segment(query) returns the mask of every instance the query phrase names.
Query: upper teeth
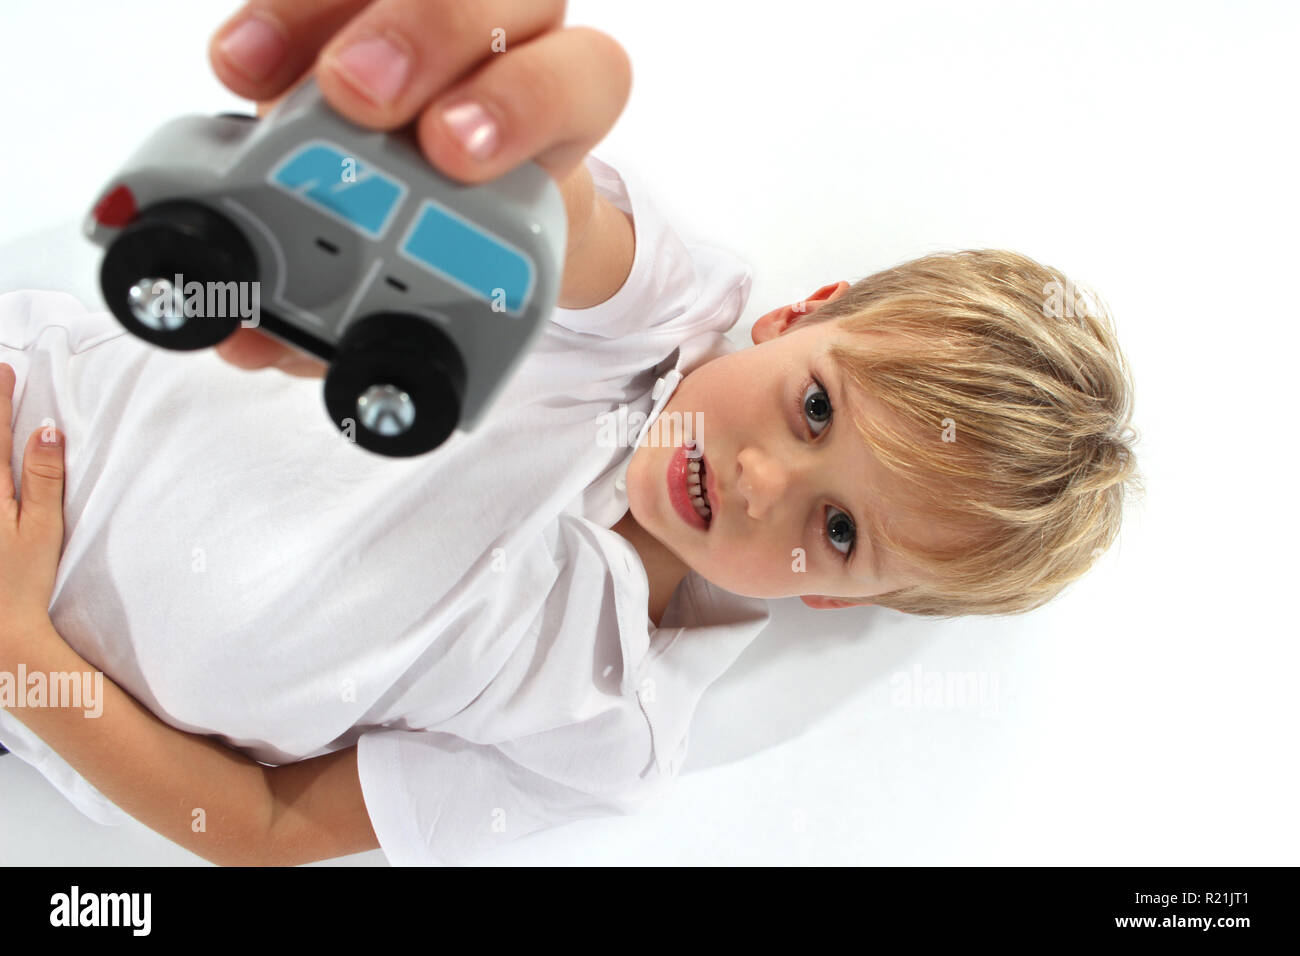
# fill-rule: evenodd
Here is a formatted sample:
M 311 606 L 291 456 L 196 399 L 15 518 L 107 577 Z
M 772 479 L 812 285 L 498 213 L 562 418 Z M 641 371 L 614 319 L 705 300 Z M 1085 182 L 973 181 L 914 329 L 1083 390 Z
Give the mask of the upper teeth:
M 706 520 L 712 516 L 702 485 L 702 459 L 693 459 L 689 461 L 687 481 L 691 501 L 697 512 Z

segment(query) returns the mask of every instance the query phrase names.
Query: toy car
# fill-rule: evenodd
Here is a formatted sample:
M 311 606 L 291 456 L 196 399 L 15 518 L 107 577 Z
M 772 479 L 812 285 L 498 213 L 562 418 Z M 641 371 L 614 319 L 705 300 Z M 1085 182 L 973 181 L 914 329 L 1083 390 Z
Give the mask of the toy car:
M 364 448 L 388 456 L 415 456 L 435 449 L 458 427 L 468 431 L 477 424 L 528 349 L 556 303 L 568 230 L 563 198 L 550 174 L 530 161 L 488 184 L 466 185 L 441 176 L 424 158 L 410 129 L 389 133 L 366 130 L 335 114 L 310 78 L 262 119 L 239 114 L 181 117 L 163 125 L 136 151 L 100 194 L 83 228 L 88 239 L 105 249 L 99 280 L 106 305 L 123 326 L 141 339 L 169 349 L 194 350 L 216 345 L 245 324 L 328 364 L 323 387 L 326 409 L 341 430 Z

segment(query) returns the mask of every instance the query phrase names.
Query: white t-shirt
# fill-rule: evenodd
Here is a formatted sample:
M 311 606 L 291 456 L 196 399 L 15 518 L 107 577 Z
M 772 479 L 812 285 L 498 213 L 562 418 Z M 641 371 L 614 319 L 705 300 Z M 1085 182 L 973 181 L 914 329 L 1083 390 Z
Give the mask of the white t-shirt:
M 768 622 L 766 602 L 730 594 L 689 573 L 656 630 L 648 616 L 648 579 L 634 547 L 610 528 L 628 509 L 622 481 L 633 449 L 686 372 L 734 348 L 723 335 L 742 313 L 751 286 L 748 269 L 722 249 L 680 241 L 640 183 L 591 156 L 586 161 L 600 192 L 634 218 L 636 249 L 631 274 L 614 297 L 588 310 L 558 310 L 478 428 L 414 459 L 386 459 L 348 443 L 325 413 L 320 381 L 234 369 L 210 351 L 182 354 L 149 346 L 64 293 L 23 291 L 0 295 L 0 360 L 16 367 L 14 474 L 28 434 L 50 419 L 67 435 L 66 536 L 51 606 L 53 624 L 74 649 L 167 723 L 187 732 L 211 735 L 269 765 L 306 759 L 355 744 L 366 805 L 384 853 L 394 865 L 457 862 L 537 830 L 594 815 L 629 812 L 660 793 L 681 767 L 695 704 Z M 121 822 L 122 813 L 8 712 L 0 711 L 0 742 L 36 767 L 83 812 L 103 823 Z M 621 448 L 597 438 L 613 416 L 646 416 Z

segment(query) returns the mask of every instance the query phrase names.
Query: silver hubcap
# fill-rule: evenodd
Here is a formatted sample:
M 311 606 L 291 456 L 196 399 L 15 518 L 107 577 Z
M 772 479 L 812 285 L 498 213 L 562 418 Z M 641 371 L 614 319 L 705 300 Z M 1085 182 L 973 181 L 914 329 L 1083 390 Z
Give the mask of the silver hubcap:
M 135 283 L 128 292 L 129 307 L 132 313 L 140 322 L 157 331 L 173 331 L 185 324 L 187 320 L 183 308 L 179 308 L 173 282 L 164 278 L 144 278 Z
M 414 404 L 408 393 L 392 385 L 373 385 L 360 396 L 357 403 L 360 419 L 363 425 L 374 433 L 385 436 L 401 435 L 413 425 L 416 412 Z

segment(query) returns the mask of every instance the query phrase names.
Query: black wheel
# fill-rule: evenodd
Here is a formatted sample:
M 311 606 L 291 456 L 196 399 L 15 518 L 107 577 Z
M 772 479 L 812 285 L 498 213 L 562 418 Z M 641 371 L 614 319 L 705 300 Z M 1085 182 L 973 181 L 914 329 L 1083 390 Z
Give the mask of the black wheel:
M 123 326 L 139 338 L 165 348 L 185 351 L 213 347 L 233 333 L 243 319 L 239 308 L 253 302 L 248 284 L 257 280 L 256 255 L 240 230 L 223 216 L 202 205 L 187 201 L 170 201 L 145 208 L 108 247 L 100 271 L 101 288 L 108 307 Z
M 364 448 L 390 457 L 407 457 L 426 453 L 442 444 L 459 423 L 467 373 L 460 352 L 449 337 L 429 320 L 411 314 L 387 312 L 369 315 L 353 324 L 344 334 L 324 383 L 325 405 L 336 424 Z

